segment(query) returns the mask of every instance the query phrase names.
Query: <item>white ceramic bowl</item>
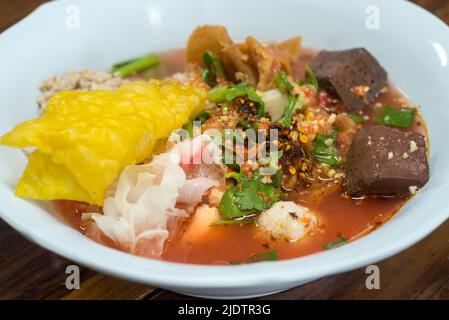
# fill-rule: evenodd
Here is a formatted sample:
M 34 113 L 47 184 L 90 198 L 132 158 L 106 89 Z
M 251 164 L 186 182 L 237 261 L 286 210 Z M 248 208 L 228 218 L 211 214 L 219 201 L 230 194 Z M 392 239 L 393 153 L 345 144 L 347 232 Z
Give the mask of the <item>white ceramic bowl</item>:
M 0 111 L 0 135 L 10 130 L 16 124 L 37 115 L 36 100 L 40 81 L 52 75 L 62 74 L 71 69 L 107 70 L 115 62 L 152 51 L 158 51 L 184 46 L 191 31 L 198 25 L 206 23 L 227 25 L 233 38 L 242 39 L 248 34 L 264 40 L 278 40 L 299 34 L 303 36 L 305 46 L 329 49 L 337 49 L 363 46 L 370 50 L 387 70 L 390 76 L 416 103 L 420 104 L 429 129 L 432 147 L 430 163 L 432 178 L 413 200 L 409 202 L 393 220 L 368 236 L 337 249 L 291 260 L 259 263 L 239 266 L 200 266 L 163 262 L 136 257 L 97 244 L 66 225 L 49 211 L 43 203 L 16 198 L 12 192 L 26 164 L 26 159 L 20 151 L 4 148 L 0 148 L 0 216 L 9 224 L 31 240 L 56 253 L 78 263 L 107 274 L 191 295 L 222 298 L 259 296 L 294 287 L 324 276 L 346 271 L 381 260 L 402 250 L 420 240 L 449 217 L 449 151 L 448 147 L 449 125 L 449 69 L 448 65 L 449 31 L 447 26 L 429 13 L 406 1 L 392 0 L 313 0 L 291 1 L 232 0 L 214 1 L 209 0 L 189 1 L 136 0 L 62 1 L 46 3 L 22 21 L 0 35 Z

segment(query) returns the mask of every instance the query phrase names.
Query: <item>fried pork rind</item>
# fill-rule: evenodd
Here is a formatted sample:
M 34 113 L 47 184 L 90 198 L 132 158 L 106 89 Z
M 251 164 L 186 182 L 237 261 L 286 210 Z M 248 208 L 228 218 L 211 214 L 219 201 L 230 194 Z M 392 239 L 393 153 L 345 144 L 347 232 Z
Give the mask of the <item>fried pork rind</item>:
M 301 37 L 295 37 L 290 39 L 289 39 L 280 43 L 272 45 L 271 47 L 274 51 L 275 55 L 279 56 L 281 63 L 282 67 L 287 73 L 292 74 L 292 64 L 296 62 L 299 58 L 301 49 Z
M 208 50 L 217 55 L 222 61 L 226 69 L 233 72 L 233 63 L 229 56 L 223 51 L 228 47 L 233 45 L 233 42 L 229 36 L 225 27 L 219 26 L 202 26 L 195 29 L 188 40 L 186 54 L 186 59 L 188 63 L 198 63 L 203 65 L 202 58 L 204 52 Z
M 225 27 L 221 26 L 216 26 L 204 25 L 195 29 L 188 41 L 186 53 L 186 59 L 189 64 L 203 66 L 202 59 L 203 53 L 208 50 L 216 54 L 222 61 L 228 76 L 231 80 L 237 80 L 236 73 L 241 73 L 245 78 L 246 82 L 260 90 L 266 90 L 274 87 L 273 79 L 276 74 L 281 68 L 290 73 L 291 71 L 291 64 L 299 58 L 300 48 L 300 38 L 296 37 L 281 43 L 268 46 L 258 42 L 254 37 L 248 37 L 243 44 L 235 44 L 230 37 Z
M 84 201 L 93 204 L 102 205 L 107 188 L 119 175 L 126 166 L 142 162 L 150 156 L 158 140 L 168 137 L 174 129 L 181 127 L 203 109 L 206 94 L 204 89 L 186 85 L 181 85 L 173 81 L 154 81 L 147 82 L 134 82 L 126 84 L 115 91 L 92 91 L 88 92 L 70 91 L 59 93 L 50 100 L 41 118 L 27 121 L 17 126 L 14 130 L 0 138 L 0 144 L 18 148 L 31 147 L 37 148 L 29 158 L 29 163 L 16 189 L 16 195 L 20 197 L 47 200 L 60 199 Z
M 253 68 L 255 69 L 258 76 L 257 85 L 256 85 L 259 90 L 267 90 L 273 87 L 273 79 L 277 72 L 279 72 L 281 66 L 280 59 L 276 56 L 275 56 L 274 52 L 270 47 L 263 45 L 254 38 L 252 37 L 247 37 L 245 42 L 240 46 L 241 51 L 247 56 L 249 57 L 248 61 Z

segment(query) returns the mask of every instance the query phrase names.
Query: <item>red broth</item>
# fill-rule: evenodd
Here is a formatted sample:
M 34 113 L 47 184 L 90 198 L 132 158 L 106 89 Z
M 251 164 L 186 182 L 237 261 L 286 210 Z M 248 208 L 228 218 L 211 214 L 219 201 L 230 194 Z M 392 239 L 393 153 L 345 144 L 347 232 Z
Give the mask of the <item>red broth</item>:
M 193 243 L 185 240 L 183 228 L 173 240 L 167 242 L 162 259 L 169 261 L 200 264 L 226 264 L 234 262 L 245 261 L 248 257 L 271 250 L 277 250 L 280 259 L 296 258 L 324 250 L 326 244 L 333 241 L 342 236 L 351 241 L 368 234 L 389 220 L 401 207 L 407 199 L 395 198 L 368 198 L 356 201 L 342 195 L 340 191 L 334 191 L 325 196 L 318 202 L 309 201 L 306 196 L 294 195 L 293 199 L 317 213 L 319 217 L 319 230 L 312 235 L 300 241 L 293 243 L 287 241 L 270 239 L 254 225 L 235 225 L 211 227 L 205 237 L 199 238 Z M 98 211 L 98 207 L 67 200 L 52 201 L 57 212 L 61 214 L 67 223 L 84 234 L 87 229 L 81 222 L 82 213 L 87 212 Z M 107 239 L 103 239 L 105 244 L 114 247 L 113 243 Z M 188 222 L 183 225 L 188 226 Z
M 204 264 L 226 264 L 230 262 L 247 260 L 250 256 L 270 250 L 277 250 L 280 259 L 286 259 L 304 256 L 324 250 L 325 245 L 335 240 L 340 236 L 344 236 L 347 240 L 353 240 L 374 230 L 387 221 L 403 204 L 405 200 L 401 199 L 379 199 L 370 198 L 357 202 L 341 196 L 341 192 L 333 192 L 325 197 L 318 203 L 307 203 L 308 207 L 319 215 L 320 231 L 300 241 L 292 243 L 284 240 L 272 240 L 263 233 L 254 225 L 236 225 L 212 227 L 206 237 L 195 243 L 185 242 L 181 234 L 174 240 L 167 243 L 163 259 L 170 261 Z M 297 201 L 301 201 L 301 197 L 298 197 Z
M 355 200 L 343 195 L 340 186 L 335 186 L 332 191 L 327 193 L 317 201 L 312 201 L 308 191 L 290 195 L 290 199 L 307 207 L 319 216 L 319 226 L 318 231 L 303 240 L 292 243 L 284 240 L 273 240 L 254 225 L 234 225 L 211 227 L 204 237 L 197 237 L 193 242 L 185 239 L 185 231 L 188 226 L 188 221 L 184 222 L 176 236 L 167 242 L 162 256 L 163 260 L 186 263 L 203 264 L 226 264 L 245 261 L 251 256 L 271 250 L 277 250 L 280 259 L 287 259 L 299 257 L 325 250 L 326 245 L 342 236 L 350 242 L 371 232 L 385 223 L 404 205 L 407 199 L 403 198 L 392 198 L 370 197 L 359 200 Z M 88 228 L 81 221 L 81 214 L 85 212 L 101 211 L 101 208 L 73 201 L 60 200 L 52 202 L 55 208 L 71 226 L 86 234 Z M 162 63 L 159 69 L 137 75 L 138 79 L 152 77 L 161 78 L 165 74 L 170 74 L 184 70 L 184 51 L 180 49 L 161 54 Z M 380 95 L 376 102 L 383 104 L 390 104 L 394 106 L 400 106 L 409 102 L 400 91 L 391 86 L 390 90 Z M 293 68 L 293 72 L 296 78 L 301 78 L 304 73 L 304 64 L 309 64 L 316 54 L 315 50 L 303 49 L 301 58 Z M 424 121 L 417 121 L 413 129 L 427 136 Z M 103 243 L 114 248 L 112 240 L 104 239 Z M 364 124 L 369 125 L 374 122 L 372 118 Z M 373 108 L 368 114 L 372 113 Z

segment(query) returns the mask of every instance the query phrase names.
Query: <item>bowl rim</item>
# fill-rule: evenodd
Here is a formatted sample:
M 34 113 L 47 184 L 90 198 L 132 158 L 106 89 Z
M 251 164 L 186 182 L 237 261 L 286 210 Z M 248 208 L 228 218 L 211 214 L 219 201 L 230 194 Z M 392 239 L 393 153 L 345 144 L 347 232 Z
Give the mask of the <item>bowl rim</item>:
M 157 285 L 190 288 L 232 288 L 244 286 L 255 286 L 284 283 L 305 280 L 312 280 L 322 276 L 334 274 L 357 268 L 384 259 L 401 251 L 425 237 L 446 220 L 449 216 L 449 205 L 446 210 L 437 214 L 431 219 L 419 222 L 407 221 L 409 225 L 420 226 L 412 232 L 408 233 L 399 241 L 392 242 L 386 247 L 378 246 L 374 248 L 370 244 L 376 236 L 376 231 L 356 241 L 330 251 L 321 252 L 302 257 L 285 260 L 242 265 L 223 266 L 209 265 L 198 265 L 156 260 L 131 255 L 99 244 L 85 237 L 83 243 L 91 249 L 88 253 L 66 246 L 60 242 L 54 240 L 48 230 L 32 229 L 13 214 L 8 214 L 0 208 L 0 217 L 9 225 L 41 246 L 59 255 L 93 269 L 118 277 L 134 281 Z M 6 35 L 12 34 L 16 30 L 29 27 L 33 21 L 39 19 L 48 8 L 68 4 L 70 0 L 61 0 L 42 4 L 29 15 L 0 34 L 0 44 Z M 449 27 L 441 20 L 416 4 L 400 0 L 377 0 L 386 5 L 387 2 L 410 7 L 419 15 L 426 16 L 438 28 L 449 36 Z M 96 253 L 102 253 L 117 261 L 127 261 L 117 264 L 106 264 L 100 259 L 96 259 Z M 351 256 L 354 246 L 359 248 L 360 255 Z M 136 268 L 123 268 L 127 264 Z M 380 229 L 386 228 L 387 224 Z

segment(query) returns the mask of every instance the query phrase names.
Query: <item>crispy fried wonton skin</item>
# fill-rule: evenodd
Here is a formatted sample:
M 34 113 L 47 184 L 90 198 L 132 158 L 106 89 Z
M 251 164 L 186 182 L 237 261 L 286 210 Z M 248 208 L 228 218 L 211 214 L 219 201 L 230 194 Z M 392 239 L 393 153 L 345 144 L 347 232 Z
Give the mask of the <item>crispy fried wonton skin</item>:
M 30 147 L 36 148 L 29 158 L 29 163 L 17 186 L 16 193 L 19 197 L 47 200 L 61 199 L 82 201 L 102 206 L 106 190 L 126 166 L 142 162 L 152 154 L 158 140 L 168 137 L 173 130 L 178 128 L 200 112 L 204 106 L 206 93 L 204 89 L 188 85 L 181 85 L 173 81 L 159 81 L 153 80 L 149 82 L 134 82 L 126 84 L 112 92 L 99 90 L 86 92 L 78 91 L 68 91 L 57 94 L 49 102 L 41 117 L 24 122 L 0 138 L 0 144 L 19 148 Z
M 266 90 L 273 87 L 273 78 L 279 70 L 283 69 L 289 73 L 291 72 L 291 64 L 299 58 L 301 43 L 301 37 L 296 37 L 288 40 L 281 43 L 268 46 L 261 43 L 253 37 L 249 37 L 241 44 L 234 43 L 230 37 L 225 27 L 221 26 L 216 26 L 204 25 L 195 29 L 191 35 L 188 41 L 186 53 L 186 60 L 188 64 L 195 65 L 203 65 L 202 58 L 203 53 L 207 50 L 216 54 L 222 61 L 228 77 L 232 80 L 236 80 L 236 72 L 240 73 L 250 85 L 256 86 L 260 90 Z

